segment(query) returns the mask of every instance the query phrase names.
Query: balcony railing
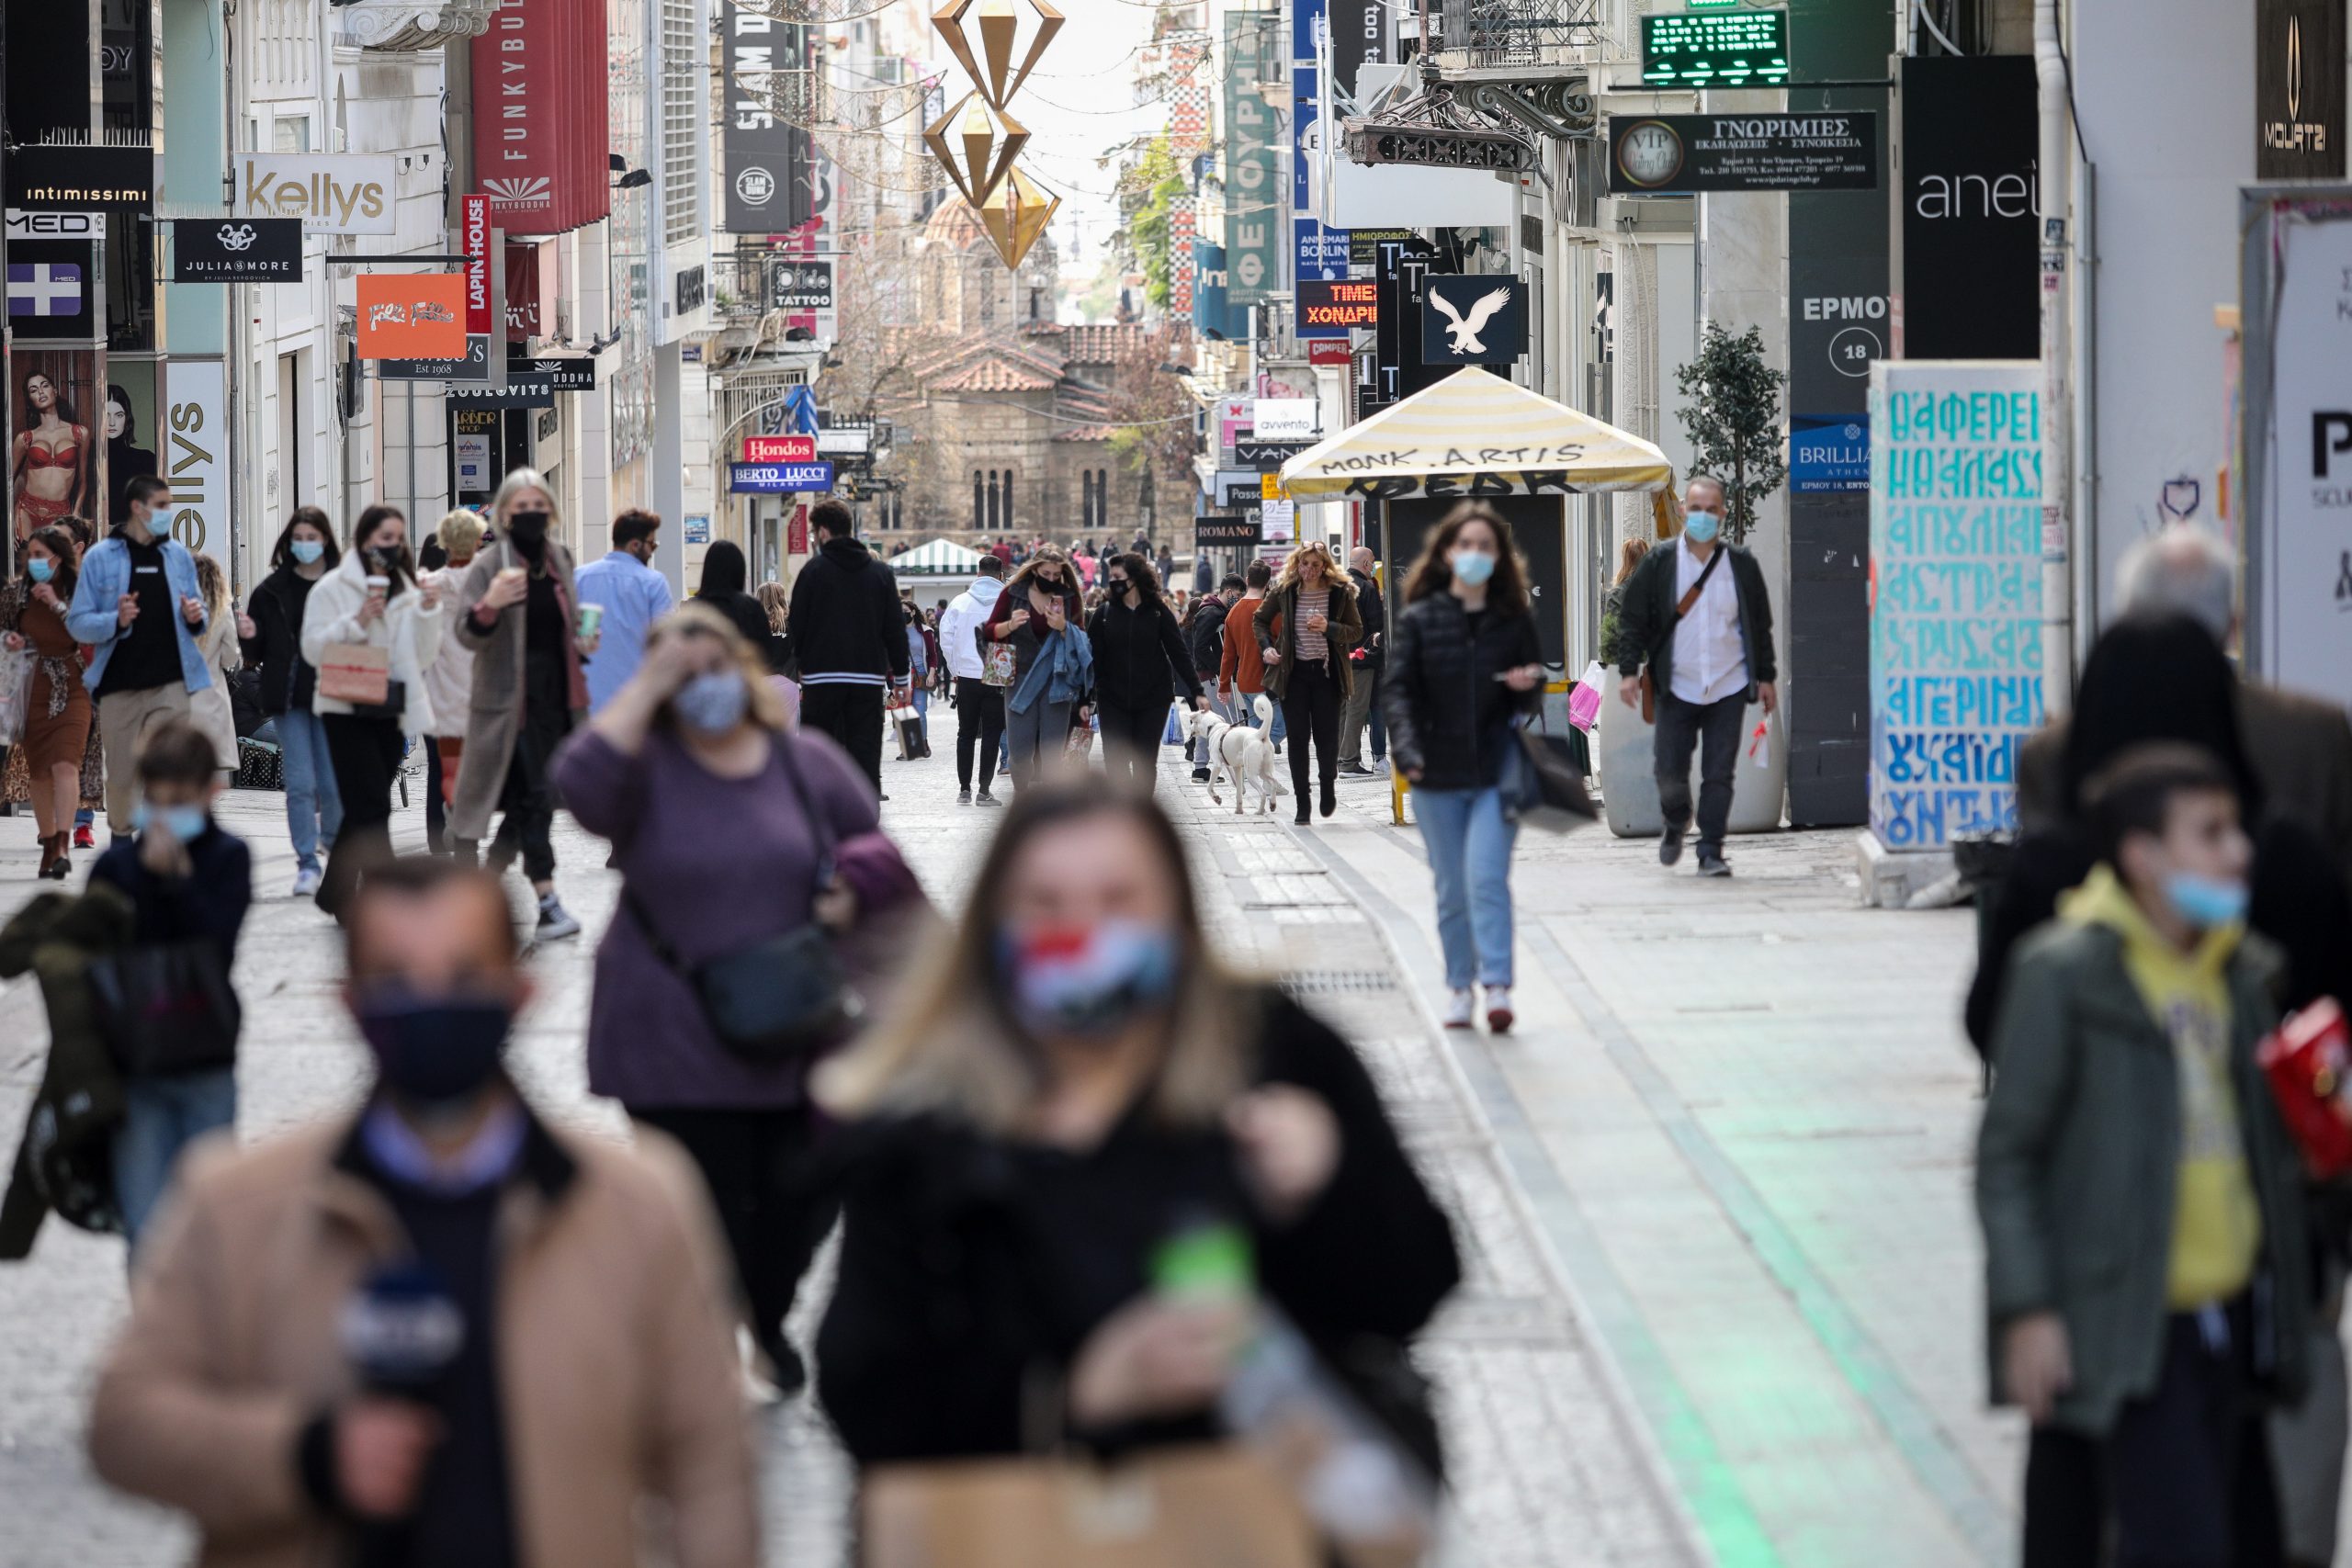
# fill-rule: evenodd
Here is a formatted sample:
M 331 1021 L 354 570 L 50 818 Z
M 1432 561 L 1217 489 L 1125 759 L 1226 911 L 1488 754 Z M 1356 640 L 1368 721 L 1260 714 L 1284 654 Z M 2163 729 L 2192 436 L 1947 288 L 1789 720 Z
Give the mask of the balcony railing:
M 1600 0 L 1443 0 L 1431 7 L 1440 37 L 1434 40 L 1444 51 L 1462 51 L 1469 70 L 1489 70 L 1562 63 L 1569 51 L 1599 42 L 1603 29 Z M 1414 28 L 1409 18 L 1406 24 L 1408 39 Z

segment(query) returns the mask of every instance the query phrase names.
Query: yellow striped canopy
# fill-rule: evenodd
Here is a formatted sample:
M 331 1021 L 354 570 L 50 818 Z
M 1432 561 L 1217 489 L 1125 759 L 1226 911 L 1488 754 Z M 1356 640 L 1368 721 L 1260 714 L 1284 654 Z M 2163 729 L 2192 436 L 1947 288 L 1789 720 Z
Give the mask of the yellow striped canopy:
M 1672 468 L 1658 446 L 1472 366 L 1306 450 L 1284 464 L 1280 476 L 1286 492 L 1298 497 L 1515 494 L 1667 490 L 1672 485 Z

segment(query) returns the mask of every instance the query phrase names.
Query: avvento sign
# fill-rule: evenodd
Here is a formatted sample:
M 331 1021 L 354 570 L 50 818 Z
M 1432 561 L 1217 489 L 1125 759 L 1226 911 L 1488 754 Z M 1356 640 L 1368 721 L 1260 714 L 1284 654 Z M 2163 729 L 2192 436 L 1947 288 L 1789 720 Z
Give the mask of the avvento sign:
M 243 153 L 236 155 L 234 214 L 239 217 L 300 220 L 304 233 L 394 234 L 397 162 L 391 155 Z

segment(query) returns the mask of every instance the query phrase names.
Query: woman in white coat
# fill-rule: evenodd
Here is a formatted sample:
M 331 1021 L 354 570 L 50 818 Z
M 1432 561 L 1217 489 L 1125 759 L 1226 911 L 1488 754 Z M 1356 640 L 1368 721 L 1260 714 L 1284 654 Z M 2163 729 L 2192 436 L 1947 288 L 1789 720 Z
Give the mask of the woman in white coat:
M 390 859 L 390 790 L 409 740 L 437 728 L 427 676 L 435 663 L 445 627 L 440 584 L 418 582 L 402 513 L 378 505 L 362 513 L 343 562 L 313 589 L 302 621 L 301 652 L 320 672 L 313 707 L 321 721 L 344 810 L 343 829 L 331 852 L 316 898 L 320 907 L 341 919 L 366 870 Z M 367 690 L 368 658 L 345 651 L 358 647 L 383 650 L 383 691 Z

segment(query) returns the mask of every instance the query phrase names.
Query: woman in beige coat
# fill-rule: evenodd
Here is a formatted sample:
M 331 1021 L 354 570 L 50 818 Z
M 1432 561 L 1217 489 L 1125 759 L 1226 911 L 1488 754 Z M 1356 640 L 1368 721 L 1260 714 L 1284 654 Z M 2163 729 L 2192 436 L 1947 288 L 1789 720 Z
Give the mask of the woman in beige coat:
M 517 468 L 508 475 L 493 501 L 491 518 L 497 543 L 482 547 L 457 596 L 456 636 L 475 653 L 469 712 L 447 828 L 463 858 L 476 855 L 493 810 L 503 814 L 488 858 L 500 873 L 519 856 L 537 897 L 537 941 L 576 936 L 582 928 L 557 899 L 551 830 L 556 802 L 549 768 L 555 750 L 588 708 L 582 661 L 596 646 L 578 637 L 572 556 L 556 536 L 560 526 L 550 488 L 536 469 Z

